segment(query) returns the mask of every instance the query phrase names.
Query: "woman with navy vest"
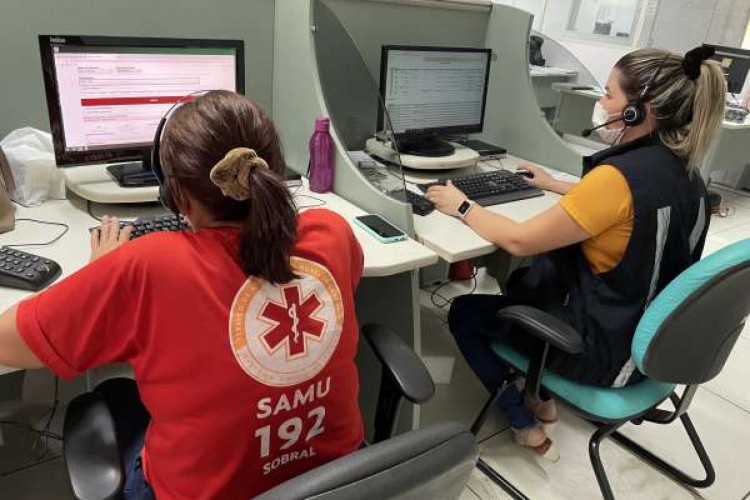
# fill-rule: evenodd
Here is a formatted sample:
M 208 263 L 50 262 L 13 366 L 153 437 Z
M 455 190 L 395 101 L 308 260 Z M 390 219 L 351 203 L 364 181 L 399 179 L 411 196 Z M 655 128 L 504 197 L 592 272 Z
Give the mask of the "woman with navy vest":
M 489 349 L 488 335 L 504 335 L 519 351 L 529 354 L 537 351 L 536 340 L 513 328 L 500 327 L 495 317 L 499 309 L 520 303 L 542 308 L 572 325 L 585 339 L 584 353 L 574 356 L 552 351 L 548 367 L 566 377 L 586 384 L 619 387 L 634 382 L 641 376 L 629 355 L 634 330 L 647 304 L 675 277 L 701 257 L 710 216 L 706 189 L 698 171 L 724 114 L 725 84 L 719 65 L 710 60 L 712 49 L 700 47 L 682 57 L 659 49 L 639 49 L 619 59 L 608 79 L 603 97 L 595 105 L 593 127 L 611 147 L 584 159 L 582 180 L 575 184 L 556 180 L 535 165 L 523 166 L 534 176 L 528 181 L 537 187 L 563 195 L 559 203 L 531 220 L 519 223 L 474 204 L 453 185 L 431 187 L 426 196 L 444 213 L 457 216 L 481 236 L 515 256 L 537 256 L 531 265 L 512 274 L 502 296 L 467 295 L 454 300 L 449 316 L 449 327 L 469 365 L 488 389 L 496 387 L 510 372 Z M 558 455 L 547 433 L 557 418 L 554 401 L 524 401 L 518 389 L 513 387 L 503 393 L 497 405 L 509 420 L 517 442 L 552 460 Z

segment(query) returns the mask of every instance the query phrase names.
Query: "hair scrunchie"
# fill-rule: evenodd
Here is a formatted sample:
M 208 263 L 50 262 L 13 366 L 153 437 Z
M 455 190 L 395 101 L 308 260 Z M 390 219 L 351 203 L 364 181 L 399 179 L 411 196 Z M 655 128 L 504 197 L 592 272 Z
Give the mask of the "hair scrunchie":
M 682 65 L 683 70 L 690 80 L 695 80 L 700 76 L 701 66 L 704 61 L 714 56 L 715 54 L 715 48 L 708 46 L 699 46 L 687 52 L 683 58 Z
M 231 150 L 210 170 L 210 179 L 222 192 L 224 196 L 232 198 L 238 201 L 243 201 L 249 199 L 251 195 L 250 184 L 250 175 L 255 168 L 263 168 L 268 169 L 269 167 L 265 160 L 257 155 L 256 151 L 249 148 L 239 147 Z

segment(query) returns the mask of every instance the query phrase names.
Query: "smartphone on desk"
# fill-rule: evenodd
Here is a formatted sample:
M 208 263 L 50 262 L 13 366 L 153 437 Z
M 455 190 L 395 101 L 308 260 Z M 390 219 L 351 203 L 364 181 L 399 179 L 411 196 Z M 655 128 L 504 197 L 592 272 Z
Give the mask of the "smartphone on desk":
M 373 236 L 382 243 L 390 243 L 400 241 L 407 239 L 406 234 L 396 227 L 391 224 L 379 215 L 364 215 L 353 218 L 355 223 Z

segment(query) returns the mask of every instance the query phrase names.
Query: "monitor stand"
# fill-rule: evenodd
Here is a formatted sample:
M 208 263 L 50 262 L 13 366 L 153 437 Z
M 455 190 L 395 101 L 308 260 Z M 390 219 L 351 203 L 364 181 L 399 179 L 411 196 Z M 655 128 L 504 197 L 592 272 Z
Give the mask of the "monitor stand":
M 457 143 L 450 143 L 452 150 L 452 154 L 437 156 L 423 156 L 396 151 L 392 147 L 390 142 L 384 142 L 376 137 L 366 140 L 366 150 L 369 154 L 403 167 L 419 170 L 443 170 L 477 166 L 476 165 L 480 158 L 478 153 Z M 400 141 L 398 146 L 401 147 Z
M 441 157 L 450 156 L 454 153 L 455 149 L 451 144 L 438 138 L 436 135 L 415 139 L 398 139 L 398 149 L 401 154 L 426 157 Z
M 74 193 L 84 199 L 99 203 L 146 203 L 158 201 L 158 186 L 153 184 L 146 184 L 143 179 L 145 170 L 141 163 L 124 163 L 122 164 L 104 164 L 62 168 L 67 188 Z M 116 180 L 120 173 L 122 181 Z
M 152 170 L 143 166 L 142 162 L 127 163 L 110 165 L 106 166 L 107 171 L 117 183 L 120 187 L 127 188 L 141 187 L 158 186 L 158 182 Z

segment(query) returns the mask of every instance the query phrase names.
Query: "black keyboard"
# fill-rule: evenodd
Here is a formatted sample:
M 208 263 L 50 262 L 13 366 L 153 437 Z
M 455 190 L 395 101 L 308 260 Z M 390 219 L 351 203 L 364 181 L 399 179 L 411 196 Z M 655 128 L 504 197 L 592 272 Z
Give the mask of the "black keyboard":
M 130 222 L 121 223 L 121 225 L 133 225 L 133 230 L 131 234 L 131 240 L 153 232 L 168 231 L 180 231 L 190 228 L 185 218 L 172 214 L 160 216 L 139 218 L 134 221 Z
M 463 192 L 472 200 L 482 206 L 490 206 L 544 195 L 542 190 L 528 184 L 523 176 L 506 170 L 493 171 L 458 177 L 451 179 L 454 185 Z M 445 185 L 445 180 L 417 185 L 423 192 L 435 185 Z
M 165 215 L 161 216 L 144 217 L 131 221 L 120 221 L 120 227 L 133 226 L 131 234 L 131 240 L 153 232 L 168 231 L 181 231 L 189 228 L 187 221 L 183 218 L 176 215 Z M 100 229 L 96 226 L 89 229 L 91 230 Z
M 47 286 L 60 276 L 61 268 L 57 262 L 36 255 L 6 247 L 0 247 L 0 286 L 33 291 L 39 290 Z
M 413 213 L 417 215 L 424 216 L 428 215 L 435 209 L 433 204 L 423 196 L 408 190 L 400 190 L 398 191 L 394 191 L 389 194 L 394 197 L 394 198 L 403 202 L 411 204 Z

